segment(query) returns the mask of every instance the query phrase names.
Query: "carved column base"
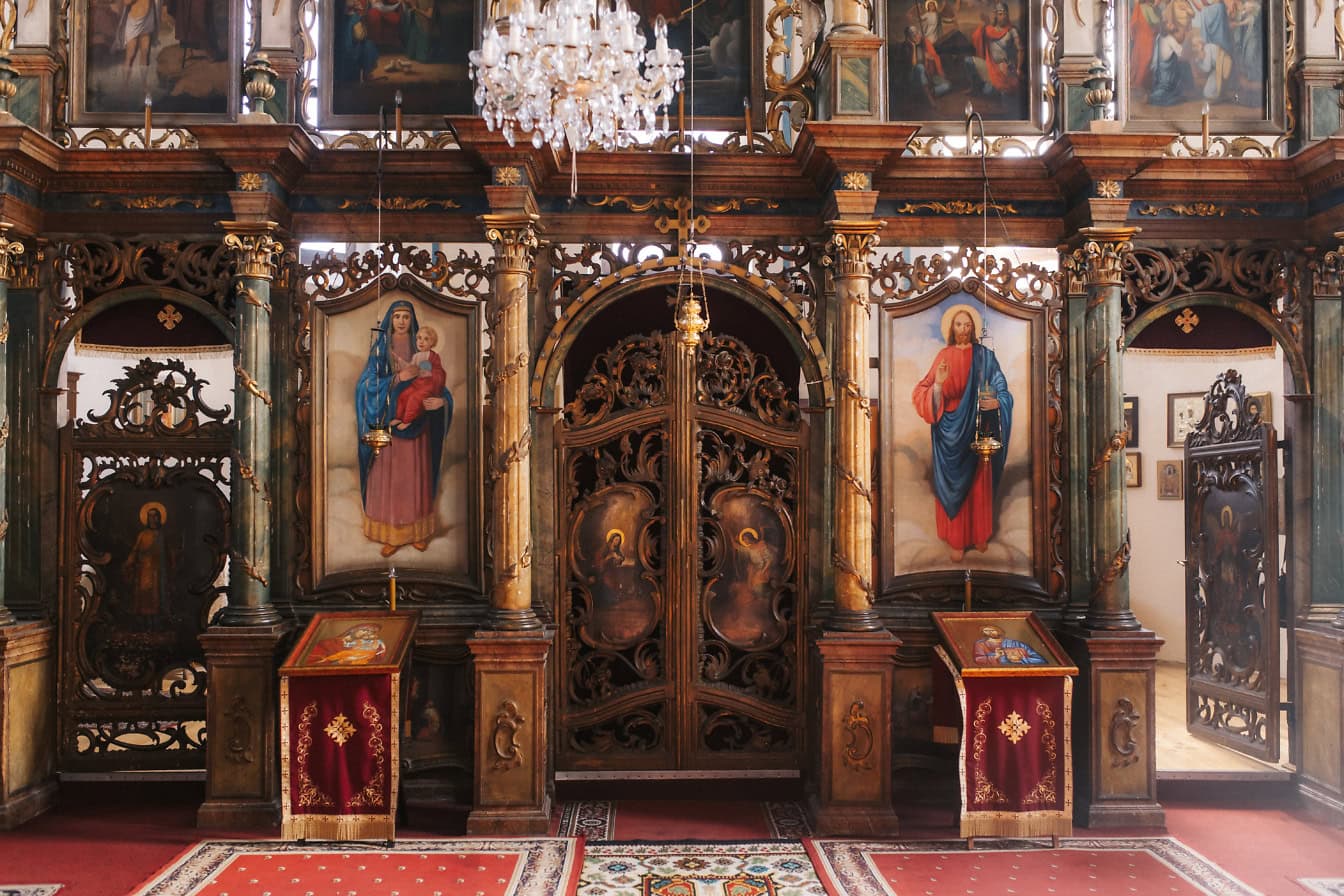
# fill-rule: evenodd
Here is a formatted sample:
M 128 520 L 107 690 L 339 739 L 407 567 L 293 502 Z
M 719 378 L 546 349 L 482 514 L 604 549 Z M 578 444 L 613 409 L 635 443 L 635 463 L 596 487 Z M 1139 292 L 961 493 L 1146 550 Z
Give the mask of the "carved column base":
M 54 805 L 58 788 L 54 776 L 54 758 L 56 754 L 56 690 L 57 660 L 55 627 L 45 622 L 25 622 L 0 628 L 0 830 L 10 830 L 45 812 Z
M 550 761 L 546 666 L 554 636 L 553 630 L 525 632 L 480 630 L 467 642 L 473 657 L 475 693 L 473 807 L 466 822 L 468 835 L 539 835 L 549 831 L 553 785 Z
M 815 642 L 814 667 L 819 670 L 820 704 L 814 767 L 809 785 L 808 806 L 815 832 L 828 835 L 891 835 L 898 832 L 899 822 L 892 805 L 891 742 L 894 668 L 900 640 L 885 631 L 860 633 L 827 632 Z
M 1309 700 L 1299 699 L 1297 706 L 1297 781 L 1304 805 L 1312 815 L 1336 825 L 1344 825 L 1344 634 L 1335 629 L 1322 626 L 1298 628 L 1296 635 L 1296 655 L 1292 672 L 1298 683 L 1297 694 L 1310 696 Z
M 499 631 L 528 632 L 540 631 L 543 627 L 543 623 L 531 607 L 523 609 L 511 610 L 507 609 L 493 608 L 489 611 L 488 618 L 492 628 Z
M 206 655 L 209 686 L 207 701 L 206 799 L 198 810 L 197 823 L 200 828 L 239 829 L 276 827 L 280 820 L 278 676 L 277 670 L 283 659 L 279 651 L 291 624 L 284 623 L 261 627 L 213 626 L 199 637 Z
M 1157 801 L 1155 679 L 1156 656 L 1164 641 L 1151 631 L 1142 630 L 1105 632 L 1075 630 L 1062 633 L 1061 642 L 1080 669 L 1074 696 L 1073 732 L 1075 777 L 1075 823 L 1085 827 L 1164 826 L 1164 811 Z

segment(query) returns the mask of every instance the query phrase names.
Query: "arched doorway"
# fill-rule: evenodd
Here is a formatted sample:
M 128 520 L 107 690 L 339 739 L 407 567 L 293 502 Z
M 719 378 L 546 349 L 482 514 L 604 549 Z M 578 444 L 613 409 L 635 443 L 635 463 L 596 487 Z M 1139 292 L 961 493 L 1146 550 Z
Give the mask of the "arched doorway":
M 568 347 L 552 372 L 555 404 L 556 594 L 555 752 L 558 771 L 798 770 L 805 751 L 806 681 L 804 631 L 809 606 L 808 515 L 815 488 L 803 379 L 815 379 L 816 361 L 798 348 L 805 340 L 784 312 L 738 284 L 709 287 L 710 328 L 698 346 L 686 348 L 673 328 L 670 298 L 676 279 L 664 274 L 618 289 L 586 310 L 560 342 Z

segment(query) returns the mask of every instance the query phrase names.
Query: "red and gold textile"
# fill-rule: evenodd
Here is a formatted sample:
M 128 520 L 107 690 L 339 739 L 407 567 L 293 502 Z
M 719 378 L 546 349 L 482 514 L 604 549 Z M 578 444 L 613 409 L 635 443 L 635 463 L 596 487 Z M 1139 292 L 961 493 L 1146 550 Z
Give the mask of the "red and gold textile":
M 398 782 L 397 750 L 399 674 L 380 671 L 361 674 L 282 676 L 281 687 L 283 836 L 287 839 L 342 840 L 365 839 L 390 839 L 394 836 L 395 804 Z
M 960 834 L 964 837 L 996 836 L 1005 837 L 1069 836 L 1072 832 L 1072 803 L 1071 718 L 1072 678 L 1068 675 L 1026 674 L 1022 675 L 962 676 L 941 646 L 936 650 L 952 673 L 964 722 L 959 755 L 959 779 L 961 798 Z

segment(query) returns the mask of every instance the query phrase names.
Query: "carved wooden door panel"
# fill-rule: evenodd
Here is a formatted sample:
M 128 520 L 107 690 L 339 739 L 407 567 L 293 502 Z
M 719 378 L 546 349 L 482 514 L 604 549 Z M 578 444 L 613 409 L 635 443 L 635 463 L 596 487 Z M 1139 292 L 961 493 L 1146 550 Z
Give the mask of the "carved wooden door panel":
M 560 603 L 558 765 L 561 769 L 796 769 L 801 749 L 803 576 L 800 553 L 805 435 L 794 387 L 780 382 L 767 359 L 733 337 L 707 335 L 700 347 L 688 351 L 669 335 L 628 336 L 596 359 L 563 414 L 559 433 L 561 518 L 571 521 L 561 538 L 564 567 Z
M 1277 442 L 1273 426 L 1263 421 L 1258 401 L 1247 393 L 1236 370 L 1218 376 L 1207 395 L 1204 418 L 1186 439 L 1186 544 L 1187 727 L 1195 735 L 1270 762 L 1279 759 L 1280 684 L 1279 679 Z

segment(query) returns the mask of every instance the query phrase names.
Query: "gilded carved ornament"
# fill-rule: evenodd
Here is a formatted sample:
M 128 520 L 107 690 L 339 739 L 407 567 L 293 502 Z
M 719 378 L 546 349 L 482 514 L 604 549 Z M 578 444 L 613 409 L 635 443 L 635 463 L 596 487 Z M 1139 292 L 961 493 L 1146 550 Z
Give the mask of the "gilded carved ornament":
M 22 243 L 8 238 L 8 233 L 12 226 L 8 224 L 0 224 L 0 281 L 8 282 L 13 278 L 19 257 L 26 251 Z
M 872 755 L 875 744 L 875 738 L 870 718 L 865 711 L 864 701 L 857 697 L 852 703 L 845 718 L 842 722 L 842 728 L 847 740 L 844 749 L 842 759 L 844 766 L 858 770 L 867 770 L 873 768 Z
M 841 277 L 871 277 L 871 269 L 869 259 L 872 251 L 881 241 L 876 231 L 881 223 L 872 221 L 851 225 L 836 222 L 832 226 L 832 233 L 829 243 L 829 251 L 821 262 L 826 265 L 835 265 Z
M 1230 207 L 1211 202 L 1198 201 L 1191 203 L 1183 203 L 1159 205 L 1145 204 L 1138 209 L 1138 214 L 1144 216 L 1156 216 L 1165 211 L 1188 217 L 1225 217 L 1229 215 L 1260 216 L 1259 210 L 1251 207 Z
M 145 210 L 160 210 L 172 208 L 176 206 L 185 206 L 197 209 L 213 207 L 213 200 L 196 197 L 178 196 L 158 196 L 150 195 L 138 197 L 94 197 L 88 201 L 88 207 L 96 209 L 106 209 L 119 208 Z
M 1084 244 L 1073 252 L 1068 260 L 1069 267 L 1089 286 L 1117 286 L 1123 283 L 1122 267 L 1125 255 L 1134 249 L 1130 238 L 1137 232 L 1137 228 L 1123 228 L 1107 233 L 1089 233 L 1093 228 L 1085 228 L 1082 232 L 1088 238 Z
M 868 172 L 854 171 L 844 173 L 842 180 L 843 189 L 850 191 L 866 191 L 871 189 L 871 176 Z
M 1061 281 L 1059 275 L 1033 263 L 1014 263 L 1006 258 L 986 253 L 976 246 L 963 245 L 957 250 L 924 255 L 908 260 L 902 254 L 892 254 L 874 265 L 872 271 L 874 297 L 884 302 L 899 302 L 917 298 L 948 279 L 978 280 L 1005 296 L 1011 297 L 1019 303 L 1036 306 L 1046 304 L 1060 295 Z
M 1101 198 L 1112 199 L 1120 197 L 1122 190 L 1122 184 L 1119 180 L 1111 179 L 1105 179 L 1097 182 L 1096 189 L 1097 196 Z
M 516 217 L 511 218 L 487 215 L 483 219 L 487 225 L 486 239 L 495 245 L 500 270 L 518 273 L 526 273 L 532 270 L 533 254 L 540 245 L 536 216 Z
M 974 202 L 963 200 L 953 200 L 948 202 L 936 201 L 913 203 L 905 203 L 896 209 L 894 213 L 912 215 L 925 210 L 944 215 L 964 216 L 969 215 L 983 215 L 987 205 L 983 202 Z M 1008 215 L 1016 215 L 1020 212 L 1010 203 L 990 202 L 988 206 L 989 210 Z
M 261 174 L 257 172 L 241 172 L 238 176 L 238 190 L 246 192 L 256 192 L 262 190 L 263 186 L 263 178 Z
M 277 270 L 278 258 L 284 251 L 284 245 L 268 229 L 252 232 L 226 232 L 223 242 L 226 249 L 234 254 L 236 266 L 236 276 L 270 281 L 274 279 Z
M 504 186 L 514 186 L 519 185 L 522 181 L 522 174 L 519 168 L 512 166 L 502 166 L 495 169 L 495 183 Z

